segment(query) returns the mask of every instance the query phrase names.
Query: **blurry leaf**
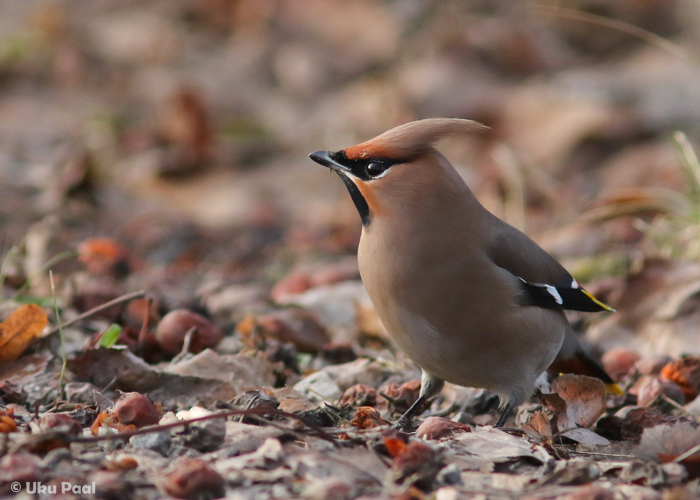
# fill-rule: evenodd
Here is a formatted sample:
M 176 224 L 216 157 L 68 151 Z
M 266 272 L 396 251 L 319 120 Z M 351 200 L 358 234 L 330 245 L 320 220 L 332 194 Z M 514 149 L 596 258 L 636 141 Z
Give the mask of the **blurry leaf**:
M 112 275 L 116 277 L 122 277 L 128 274 L 130 269 L 128 253 L 125 247 L 115 240 L 111 238 L 103 237 L 96 237 L 84 240 L 78 246 L 78 255 L 79 261 L 85 265 L 90 273 L 97 275 Z
M 606 388 L 603 382 L 595 378 L 581 375 L 564 374 L 556 378 L 551 385 L 552 391 L 557 393 L 566 403 L 566 411 L 558 418 L 558 427 L 561 432 L 577 426 L 588 427 L 592 426 L 605 409 Z
M 28 304 L 20 307 L 16 310 L 4 321 L 0 325 L 0 362 L 9 362 L 17 359 L 31 342 L 33 340 L 39 336 L 47 324 L 48 320 L 47 316 L 43 309 L 39 306 L 34 304 Z
M 112 347 L 117 341 L 121 332 L 121 327 L 115 324 L 111 324 L 103 334 L 97 343 L 97 348 L 101 347 L 108 348 Z
M 407 443 L 402 439 L 397 438 L 392 436 L 384 437 L 384 443 L 386 447 L 388 452 L 392 457 L 396 457 L 403 453 L 407 447 Z

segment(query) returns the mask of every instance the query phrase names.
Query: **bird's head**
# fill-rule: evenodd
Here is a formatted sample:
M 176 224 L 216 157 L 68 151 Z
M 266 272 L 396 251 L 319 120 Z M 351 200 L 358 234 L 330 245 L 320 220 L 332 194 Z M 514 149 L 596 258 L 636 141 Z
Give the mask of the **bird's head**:
M 488 128 L 472 120 L 440 118 L 435 118 L 411 122 L 392 129 L 370 140 L 354 146 L 334 152 L 326 151 L 317 151 L 309 155 L 312 160 L 338 173 L 348 189 L 361 217 L 364 226 L 368 226 L 374 216 L 381 215 L 386 212 L 385 208 L 391 204 L 391 198 L 407 190 L 420 192 L 431 184 L 431 180 L 444 175 L 446 161 L 440 161 L 441 156 L 433 149 L 433 145 L 439 140 L 447 136 L 484 130 Z

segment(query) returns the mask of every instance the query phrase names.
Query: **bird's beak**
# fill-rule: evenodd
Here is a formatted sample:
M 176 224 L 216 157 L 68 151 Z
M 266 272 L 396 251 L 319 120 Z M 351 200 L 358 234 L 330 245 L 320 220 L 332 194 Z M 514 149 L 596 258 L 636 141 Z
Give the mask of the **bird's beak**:
M 350 174 L 350 168 L 338 162 L 331 157 L 331 152 L 327 151 L 317 151 L 308 155 L 314 161 L 335 171 L 340 173 Z

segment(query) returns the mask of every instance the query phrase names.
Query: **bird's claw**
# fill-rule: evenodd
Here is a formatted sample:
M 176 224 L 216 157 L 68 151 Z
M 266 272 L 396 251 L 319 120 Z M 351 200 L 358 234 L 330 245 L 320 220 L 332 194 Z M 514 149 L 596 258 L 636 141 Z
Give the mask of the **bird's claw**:
M 405 432 L 409 433 L 414 431 L 415 429 L 410 419 L 406 419 L 402 417 L 390 428 L 395 431 Z

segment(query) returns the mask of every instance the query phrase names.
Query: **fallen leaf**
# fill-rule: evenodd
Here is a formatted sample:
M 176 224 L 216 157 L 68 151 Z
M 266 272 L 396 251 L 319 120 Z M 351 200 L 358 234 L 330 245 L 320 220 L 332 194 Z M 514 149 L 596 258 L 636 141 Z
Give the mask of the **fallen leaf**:
M 214 348 L 220 343 L 224 335 L 220 328 L 213 321 L 187 309 L 175 309 L 166 314 L 160 321 L 156 330 L 156 339 L 161 349 L 171 355 L 175 355 L 181 352 L 186 338 L 191 329 L 195 329 L 191 335 L 189 347 L 189 352 L 196 354 L 207 348 Z
M 20 307 L 16 310 L 4 321 L 0 325 L 0 363 L 13 361 L 17 359 L 34 339 L 38 338 L 48 323 L 48 319 L 46 314 L 42 308 L 34 304 L 27 304 Z
M 291 307 L 257 317 L 257 325 L 261 328 L 265 335 L 275 338 L 282 342 L 292 342 L 300 352 L 316 354 L 330 341 L 330 337 L 324 326 L 320 323 L 317 314 L 302 308 Z
M 356 409 L 354 416 L 350 421 L 351 425 L 359 429 L 368 429 L 377 427 L 388 424 L 382 419 L 379 412 L 375 409 L 369 406 L 361 406 Z
M 688 456 L 684 456 L 700 444 L 700 429 L 696 422 L 684 421 L 675 421 L 644 429 L 637 453 L 643 459 L 657 459 L 663 462 L 677 461 L 681 456 L 685 457 L 678 461 L 686 467 L 691 478 L 699 477 L 700 473 L 700 451 L 696 450 Z
M 379 394 L 386 398 L 390 403 L 389 408 L 392 413 L 403 413 L 409 409 L 414 402 L 418 399 L 421 385 L 421 380 L 414 380 L 401 384 L 393 383 L 388 386 L 379 388 Z M 421 407 L 417 408 L 416 415 L 420 415 L 428 406 L 425 402 Z
M 417 487 L 424 490 L 428 490 L 431 486 L 438 472 L 444 465 L 443 461 L 436 451 L 430 446 L 422 442 L 414 441 L 408 444 L 393 460 L 391 469 L 393 478 L 396 483 L 401 484 L 408 479 Z
M 636 352 L 628 349 L 620 348 L 614 348 L 605 353 L 601 359 L 605 372 L 609 374 L 613 380 L 618 381 L 623 377 L 628 374 L 640 357 Z
M 225 480 L 221 475 L 204 461 L 183 456 L 178 458 L 173 465 L 173 470 L 162 477 L 160 484 L 167 493 L 173 497 L 190 500 L 202 498 L 219 498 L 224 496 L 225 488 Z
M 586 446 L 605 446 L 610 444 L 610 441 L 604 437 L 587 428 L 577 428 L 564 431 L 561 435 Z
M 357 384 L 352 386 L 346 390 L 339 404 L 350 404 L 354 406 L 368 406 L 373 407 L 377 405 L 377 392 L 374 388 L 361 384 Z
M 540 410 L 535 412 L 532 416 L 530 420 L 526 425 L 530 428 L 534 430 L 538 434 L 543 437 L 547 438 L 551 438 L 556 431 L 556 429 L 554 429 L 549 417 L 545 412 Z
M 416 429 L 416 435 L 417 439 L 434 440 L 452 436 L 456 432 L 471 432 L 471 428 L 467 425 L 463 423 L 453 421 L 443 417 L 434 417 L 429 417 Z
M 605 401 L 606 391 L 604 383 L 596 378 L 579 375 L 564 374 L 558 377 L 551 384 L 552 391 L 557 393 L 566 403 L 566 416 L 569 422 L 564 422 L 560 415 L 558 426 L 561 431 L 576 426 L 588 427 L 592 426 L 605 409 Z
M 145 396 L 136 392 L 132 392 L 122 394 L 115 404 L 112 410 L 112 414 L 116 416 L 120 423 L 127 425 L 134 425 L 137 427 L 141 427 L 158 424 L 160 418 L 160 414 L 154 404 Z
M 680 386 L 676 383 L 670 380 L 665 380 L 655 376 L 643 376 L 629 389 L 628 394 L 637 395 L 638 406 L 651 406 L 660 396 L 664 396 L 682 405 L 685 401 L 685 396 Z
M 130 271 L 129 257 L 126 248 L 112 238 L 102 237 L 88 238 L 78 245 L 78 258 L 86 267 L 90 273 L 98 275 L 111 275 L 117 277 L 122 277 L 127 275 Z
M 396 457 L 403 453 L 407 445 L 407 438 L 401 435 L 395 435 L 394 433 L 390 433 L 392 434 L 384 437 L 384 444 L 389 455 L 393 457 Z
M 700 357 L 694 356 L 687 356 L 671 362 L 666 365 L 661 371 L 661 378 L 675 382 L 679 385 L 686 399 L 686 403 L 692 401 L 698 394 L 698 387 L 700 387 Z
M 15 432 L 17 428 L 17 425 L 12 415 L 15 413 L 11 410 L 0 410 L 0 434 L 5 434 Z

